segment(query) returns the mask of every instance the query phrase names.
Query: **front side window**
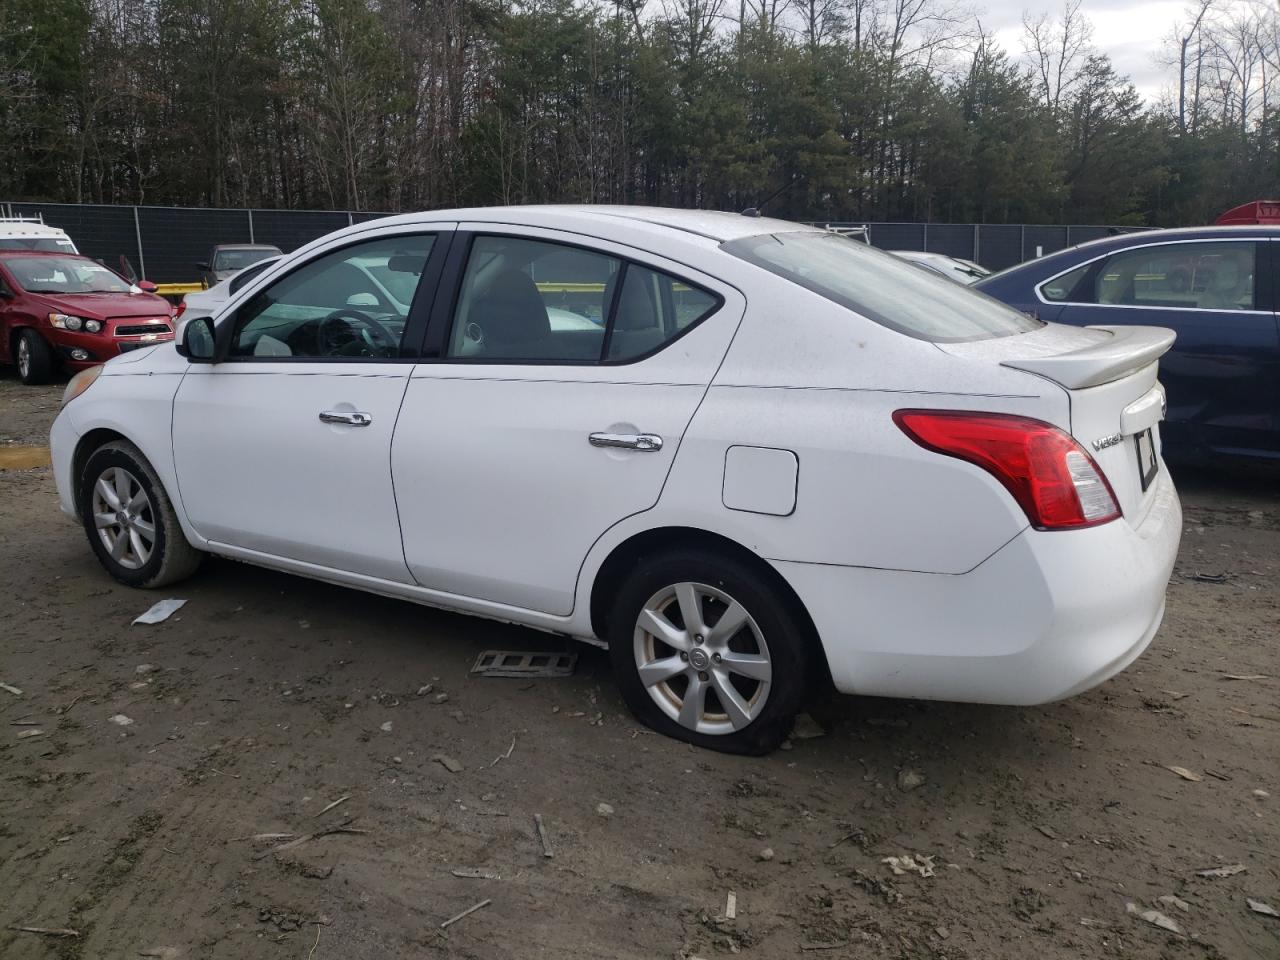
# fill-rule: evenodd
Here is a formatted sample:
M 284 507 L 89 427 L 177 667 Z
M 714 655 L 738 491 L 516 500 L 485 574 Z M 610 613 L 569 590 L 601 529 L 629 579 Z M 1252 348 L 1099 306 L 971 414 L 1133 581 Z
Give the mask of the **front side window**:
M 1165 244 L 1116 253 L 1096 271 L 1092 288 L 1085 291 L 1084 302 L 1130 306 L 1224 310 L 1254 310 L 1254 283 L 1257 243 L 1239 241 Z
M 398 358 L 411 303 L 433 245 L 433 235 L 408 235 L 367 240 L 324 255 L 289 273 L 252 297 L 239 312 L 230 356 L 245 358 L 381 359 Z
M 506 362 L 559 362 L 564 363 L 623 362 L 636 360 L 657 350 L 719 306 L 719 298 L 683 280 L 603 253 L 569 245 L 522 238 L 482 235 L 473 240 L 457 301 L 446 356 L 450 358 Z
M 107 268 L 92 260 L 58 256 L 6 257 L 6 264 L 20 287 L 31 293 L 49 293 L 66 295 L 104 293 L 129 293 L 134 289 L 131 284 Z
M 830 232 L 797 231 L 747 237 L 724 243 L 721 249 L 786 279 L 890 329 L 918 339 L 936 342 L 973 341 L 1013 335 L 1038 329 L 1043 323 L 992 299 L 889 254 Z

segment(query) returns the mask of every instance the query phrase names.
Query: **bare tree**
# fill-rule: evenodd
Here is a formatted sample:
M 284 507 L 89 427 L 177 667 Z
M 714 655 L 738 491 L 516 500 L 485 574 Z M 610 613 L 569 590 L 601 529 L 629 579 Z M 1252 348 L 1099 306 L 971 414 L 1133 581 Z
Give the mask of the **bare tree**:
M 1092 25 L 1081 11 L 1082 0 L 1065 0 L 1060 16 L 1055 20 L 1046 13 L 1034 18 L 1027 14 L 1022 17 L 1024 54 L 1031 60 L 1044 103 L 1055 120 L 1059 117 L 1063 99 L 1080 81 L 1083 67 L 1091 53 Z
M 1179 129 L 1181 133 L 1186 133 L 1186 83 L 1188 48 L 1193 38 L 1199 43 L 1201 26 L 1214 0 L 1199 0 L 1199 5 L 1189 28 L 1179 39 L 1179 80 L 1178 107 Z M 1197 88 L 1195 92 L 1195 103 L 1198 103 L 1199 95 L 1200 59 L 1199 50 L 1197 50 Z

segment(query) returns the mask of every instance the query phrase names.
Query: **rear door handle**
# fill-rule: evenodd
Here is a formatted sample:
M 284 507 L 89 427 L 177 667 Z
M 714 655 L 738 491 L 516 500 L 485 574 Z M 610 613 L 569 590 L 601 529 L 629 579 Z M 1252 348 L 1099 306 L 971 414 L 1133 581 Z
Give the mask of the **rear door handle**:
M 319 420 L 324 423 L 349 425 L 354 426 L 369 426 L 372 422 L 372 417 L 369 413 L 357 412 L 324 411 L 319 414 Z
M 652 452 L 661 451 L 663 444 L 663 440 L 661 436 L 654 434 L 617 434 L 597 432 L 589 435 L 590 444 L 597 447 L 605 447 L 631 449 L 643 452 Z

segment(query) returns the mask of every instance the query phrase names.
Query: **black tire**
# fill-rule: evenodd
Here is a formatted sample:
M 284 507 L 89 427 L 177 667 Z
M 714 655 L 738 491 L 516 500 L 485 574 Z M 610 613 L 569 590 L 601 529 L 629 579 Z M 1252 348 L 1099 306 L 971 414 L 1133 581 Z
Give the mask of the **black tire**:
M 623 698 L 637 718 L 659 733 L 706 748 L 733 754 L 760 755 L 773 751 L 787 737 L 810 689 L 814 662 L 811 630 L 793 602 L 766 573 L 735 557 L 697 549 L 677 549 L 643 558 L 620 586 L 606 628 L 614 670 Z M 643 682 L 636 657 L 637 645 L 653 642 L 638 638 L 637 622 L 646 605 L 680 582 L 708 585 L 744 607 L 765 641 L 772 670 L 767 691 L 757 715 L 741 728 L 719 732 L 704 732 L 684 726 L 657 703 L 661 697 L 678 713 L 671 688 L 692 680 L 677 677 L 665 686 L 658 683 L 655 696 Z M 712 597 L 698 600 L 707 615 L 709 641 L 724 602 Z M 728 718 L 727 709 L 707 713 Z M 677 652 L 673 646 L 655 657 Z M 734 642 L 741 643 L 742 631 Z M 756 681 L 747 680 L 748 689 Z
M 150 464 L 136 447 L 125 440 L 106 443 L 88 457 L 79 485 L 78 508 L 91 548 L 107 572 L 123 584 L 139 588 L 157 588 L 183 580 L 194 573 L 203 559 L 203 553 L 191 546 L 183 533 L 170 499 Z M 148 501 L 137 519 L 150 524 L 154 534 L 144 563 L 141 556 L 115 559 L 99 531 L 95 517 L 95 488 L 100 478 L 122 469 L 145 493 Z
M 15 364 L 18 368 L 19 376 L 23 383 L 29 385 L 46 384 L 51 377 L 54 366 L 53 354 L 46 341 L 35 330 L 25 329 L 20 334 L 15 345 Z

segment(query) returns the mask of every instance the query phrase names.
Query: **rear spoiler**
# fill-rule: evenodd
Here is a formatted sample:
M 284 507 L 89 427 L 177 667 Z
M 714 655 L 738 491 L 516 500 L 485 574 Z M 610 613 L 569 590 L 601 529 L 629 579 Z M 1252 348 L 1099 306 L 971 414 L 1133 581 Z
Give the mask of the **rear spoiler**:
M 1166 328 L 1146 326 L 1092 326 L 1088 328 L 1109 333 L 1109 337 L 1074 351 L 1055 355 L 1004 360 L 1001 365 L 1040 375 L 1069 389 L 1088 388 L 1123 378 L 1155 362 L 1171 348 L 1176 336 L 1175 332 Z

